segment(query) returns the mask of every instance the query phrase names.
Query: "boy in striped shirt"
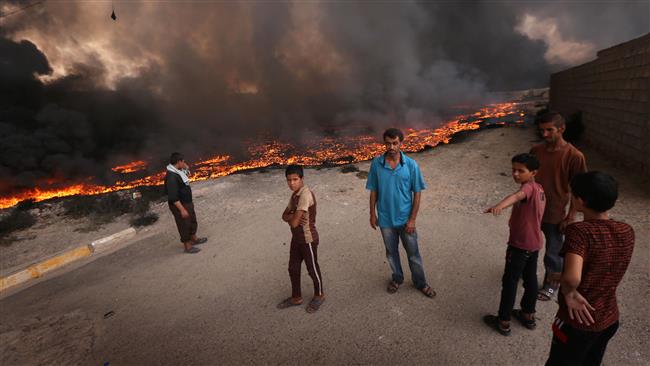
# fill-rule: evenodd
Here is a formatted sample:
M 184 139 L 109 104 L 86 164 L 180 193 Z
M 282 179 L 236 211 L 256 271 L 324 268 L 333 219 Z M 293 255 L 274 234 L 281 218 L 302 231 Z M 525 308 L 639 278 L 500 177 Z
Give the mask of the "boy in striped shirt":
M 593 171 L 576 175 L 571 181 L 572 205 L 584 214 L 584 221 L 571 224 L 566 228 L 564 245 L 560 253 L 564 256 L 565 264 L 561 279 L 559 302 L 559 309 L 552 327 L 553 337 L 550 353 L 546 365 L 600 365 L 608 343 L 618 329 L 619 314 L 616 297 L 616 290 L 625 273 L 630 262 L 634 246 L 634 230 L 627 224 L 609 219 L 608 212 L 614 205 L 618 196 L 618 186 L 614 178 L 604 173 Z

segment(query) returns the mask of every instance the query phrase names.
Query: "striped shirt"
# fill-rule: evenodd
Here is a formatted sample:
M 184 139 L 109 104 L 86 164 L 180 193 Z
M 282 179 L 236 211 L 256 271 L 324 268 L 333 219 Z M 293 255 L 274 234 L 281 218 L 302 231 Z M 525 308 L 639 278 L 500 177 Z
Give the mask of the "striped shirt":
M 560 254 L 573 253 L 583 258 L 583 265 L 581 281 L 577 290 L 595 309 L 591 313 L 596 323 L 589 326 L 570 320 L 564 296 L 559 296 L 559 308 L 557 317 L 575 328 L 590 331 L 602 331 L 618 321 L 619 313 L 616 298 L 616 290 L 624 275 L 630 262 L 634 246 L 634 230 L 627 224 L 612 220 L 589 220 L 568 225 L 565 232 L 565 241 Z
M 297 227 L 291 229 L 292 235 L 292 242 L 304 244 L 315 243 L 313 244 L 318 244 L 319 240 L 317 231 L 315 226 L 316 218 L 316 200 L 314 195 L 305 185 L 299 190 L 291 195 L 288 207 L 291 211 L 305 211 L 305 215 L 307 219 L 307 223 L 298 225 Z

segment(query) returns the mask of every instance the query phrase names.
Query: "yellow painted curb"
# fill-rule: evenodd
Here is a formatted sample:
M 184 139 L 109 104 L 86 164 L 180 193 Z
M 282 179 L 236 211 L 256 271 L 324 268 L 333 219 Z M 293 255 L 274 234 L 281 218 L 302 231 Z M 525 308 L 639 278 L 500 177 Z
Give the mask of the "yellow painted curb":
M 0 278 L 0 292 L 4 291 L 14 286 L 42 276 L 44 274 L 55 269 L 82 258 L 90 256 L 92 254 L 92 250 L 89 246 L 85 245 L 69 251 L 54 257 L 28 267 L 25 269 L 8 276 Z

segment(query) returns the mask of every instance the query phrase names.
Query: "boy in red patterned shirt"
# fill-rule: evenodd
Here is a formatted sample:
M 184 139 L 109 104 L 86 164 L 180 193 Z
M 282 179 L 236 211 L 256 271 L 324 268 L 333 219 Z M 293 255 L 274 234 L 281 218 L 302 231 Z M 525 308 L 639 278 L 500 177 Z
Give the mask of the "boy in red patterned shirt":
M 565 240 L 561 253 L 566 258 L 561 280 L 561 296 L 559 296 L 559 309 L 552 327 L 553 337 L 550 353 L 546 365 L 600 365 L 608 343 L 618 329 L 619 313 L 616 298 L 616 289 L 623 277 L 630 262 L 634 245 L 634 230 L 627 224 L 609 219 L 608 212 L 615 204 L 618 194 L 617 182 L 610 176 L 604 173 L 594 171 L 576 175 L 571 181 L 571 188 L 573 204 L 584 216 L 584 221 L 568 225 L 565 232 Z

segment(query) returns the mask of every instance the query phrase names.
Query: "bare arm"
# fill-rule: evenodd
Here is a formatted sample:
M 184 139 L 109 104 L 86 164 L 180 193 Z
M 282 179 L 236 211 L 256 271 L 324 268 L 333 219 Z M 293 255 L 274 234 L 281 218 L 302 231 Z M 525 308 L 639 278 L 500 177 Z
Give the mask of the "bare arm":
M 586 163 L 584 156 L 581 155 L 574 158 L 570 164 L 571 168 L 571 172 L 569 174 L 569 189 L 571 180 L 576 174 L 587 172 L 587 168 Z M 569 202 L 569 209 L 564 219 L 560 224 L 560 229 L 563 233 L 568 224 L 575 222 L 576 218 L 577 211 L 574 207 L 572 198 Z
M 421 192 L 414 192 L 413 197 L 413 202 L 410 215 L 408 220 L 406 224 L 405 231 L 408 233 L 412 233 L 416 231 L 415 223 L 419 209 L 421 198 Z
M 188 218 L 189 216 L 189 214 L 180 201 L 176 201 L 172 203 L 178 208 L 182 218 Z
M 563 232 L 568 224 L 575 222 L 576 218 L 577 211 L 573 206 L 573 200 L 570 200 L 569 206 L 569 210 L 566 216 L 560 224 L 560 231 Z
M 421 192 L 415 192 L 413 196 L 413 203 L 411 211 L 409 218 L 409 221 L 415 222 L 416 220 L 420 205 L 421 197 Z
M 572 253 L 566 253 L 564 268 L 561 279 L 561 291 L 564 296 L 570 318 L 575 319 L 582 324 L 590 325 L 595 322 L 590 312 L 595 310 L 581 294 L 576 290 L 580 284 L 583 266 L 583 258 L 579 255 Z
M 369 202 L 370 208 L 370 224 L 373 229 L 376 229 L 377 225 L 376 206 L 377 196 L 377 192 L 375 191 L 371 191 L 370 196 Z
M 286 207 L 282 215 L 282 220 L 288 223 L 291 218 L 293 213 L 290 207 Z
M 295 228 L 304 223 L 303 220 L 302 220 L 306 211 L 298 210 L 293 213 L 294 214 L 289 214 L 289 218 L 288 222 L 291 227 L 291 228 Z
M 489 208 L 484 211 L 484 213 L 492 213 L 496 216 L 501 214 L 502 210 L 526 198 L 526 194 L 520 190 L 508 196 L 496 205 Z

